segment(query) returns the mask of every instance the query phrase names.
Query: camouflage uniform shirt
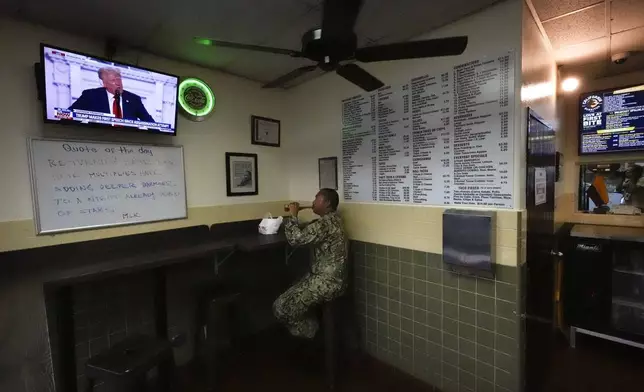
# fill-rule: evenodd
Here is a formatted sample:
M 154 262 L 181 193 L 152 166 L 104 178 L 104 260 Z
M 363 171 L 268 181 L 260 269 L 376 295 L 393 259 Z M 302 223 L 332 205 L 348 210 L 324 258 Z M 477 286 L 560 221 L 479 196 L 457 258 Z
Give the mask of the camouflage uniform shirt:
M 312 307 L 334 299 L 343 294 L 347 285 L 347 271 L 346 248 L 347 240 L 343 229 L 341 220 L 337 213 L 333 212 L 301 228 L 297 219 L 288 219 L 285 223 L 286 236 L 289 243 L 294 246 L 311 245 L 314 251 L 314 258 L 311 271 L 277 298 L 273 305 L 273 311 L 277 319 L 286 324 L 292 335 L 309 338 L 314 337 L 319 327 L 319 323 L 316 317 L 308 311 Z
M 337 212 L 331 212 L 301 228 L 297 219 L 288 219 L 285 223 L 285 231 L 288 242 L 293 246 L 312 245 L 314 253 L 314 260 L 311 269 L 312 274 L 318 275 L 323 274 L 331 278 L 336 279 L 344 286 L 346 280 L 347 266 L 346 253 L 347 239 L 343 228 L 342 221 Z

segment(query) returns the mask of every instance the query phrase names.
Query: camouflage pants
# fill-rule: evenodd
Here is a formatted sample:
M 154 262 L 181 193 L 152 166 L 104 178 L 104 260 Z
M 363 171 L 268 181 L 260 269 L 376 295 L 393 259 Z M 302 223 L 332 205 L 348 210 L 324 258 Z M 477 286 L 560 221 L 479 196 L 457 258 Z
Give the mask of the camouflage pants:
M 344 286 L 341 280 L 321 274 L 308 274 L 292 286 L 277 298 L 273 305 L 273 311 L 276 318 L 287 326 L 291 334 L 295 336 L 312 339 L 319 328 L 319 323 L 313 311 L 313 307 L 336 298 L 342 294 L 344 290 Z

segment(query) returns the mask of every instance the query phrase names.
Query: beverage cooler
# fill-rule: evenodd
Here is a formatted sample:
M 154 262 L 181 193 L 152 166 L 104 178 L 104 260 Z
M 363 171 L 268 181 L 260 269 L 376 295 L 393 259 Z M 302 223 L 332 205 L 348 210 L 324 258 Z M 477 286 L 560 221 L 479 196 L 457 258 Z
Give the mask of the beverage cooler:
M 644 334 L 644 251 L 642 247 L 627 243 L 614 251 L 612 278 L 611 324 L 618 330 L 629 333 L 639 334 L 640 335 Z
M 564 320 L 571 329 L 571 345 L 575 345 L 576 333 L 582 333 L 637 347 L 644 348 L 644 229 L 575 224 L 570 226 L 569 236 L 563 241 L 564 268 L 563 283 L 563 292 Z

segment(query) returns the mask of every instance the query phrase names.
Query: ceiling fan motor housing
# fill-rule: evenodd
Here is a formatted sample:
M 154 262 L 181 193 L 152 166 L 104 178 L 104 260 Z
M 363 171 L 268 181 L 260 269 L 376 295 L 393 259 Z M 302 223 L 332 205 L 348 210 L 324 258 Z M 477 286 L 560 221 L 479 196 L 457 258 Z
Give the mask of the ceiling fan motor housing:
M 320 68 L 327 71 L 335 69 L 340 61 L 346 60 L 352 58 L 357 47 L 357 37 L 355 33 L 348 34 L 341 37 L 334 37 L 324 36 L 322 30 L 318 28 L 307 31 L 302 38 L 302 52 L 305 57 L 311 60 L 319 63 Z

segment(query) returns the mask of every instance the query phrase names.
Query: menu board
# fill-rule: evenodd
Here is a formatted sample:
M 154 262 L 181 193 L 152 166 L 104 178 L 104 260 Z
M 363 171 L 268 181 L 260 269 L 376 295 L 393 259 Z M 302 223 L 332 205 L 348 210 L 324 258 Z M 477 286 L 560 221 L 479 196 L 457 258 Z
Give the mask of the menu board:
M 580 154 L 588 154 L 612 152 L 637 151 L 644 151 L 644 90 L 640 85 L 616 90 L 600 91 L 584 94 L 580 98 L 580 112 L 581 116 L 579 146 Z
M 342 103 L 342 148 L 344 197 L 345 201 L 406 203 L 436 205 L 452 205 L 512 208 L 513 148 L 514 59 L 513 52 L 501 56 L 473 61 L 411 79 L 402 85 L 384 87 L 374 92 L 366 93 L 345 99 Z

